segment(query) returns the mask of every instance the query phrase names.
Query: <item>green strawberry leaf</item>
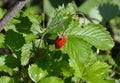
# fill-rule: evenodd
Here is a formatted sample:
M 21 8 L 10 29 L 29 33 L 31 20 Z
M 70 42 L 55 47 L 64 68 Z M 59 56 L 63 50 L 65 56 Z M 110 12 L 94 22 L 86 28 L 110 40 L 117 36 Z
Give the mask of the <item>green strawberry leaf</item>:
M 4 55 L 5 56 L 1 56 L 0 59 L 0 66 L 6 65 L 7 67 L 11 68 L 15 68 L 19 66 L 20 64 L 20 63 L 17 59 L 12 56 Z
M 96 79 L 97 80 L 99 80 L 97 83 L 106 83 L 104 82 L 108 83 L 112 83 L 110 82 L 106 82 L 106 80 L 104 80 L 108 75 L 110 67 L 107 63 L 97 61 L 96 63 L 95 61 L 95 63 L 91 65 L 86 68 L 83 75 L 83 79 L 87 81 L 92 83 L 96 83 Z
M 41 34 L 42 32 L 40 25 L 35 25 L 34 23 L 31 27 L 31 32 L 34 34 Z
M 69 65 L 67 61 L 63 61 L 62 63 L 61 61 L 61 66 L 62 64 L 61 69 L 63 76 L 68 77 L 72 76 L 73 74 L 73 70 Z M 63 66 L 63 64 L 64 64 L 64 65 Z
M 18 50 L 22 47 L 25 42 L 23 35 L 20 34 L 12 30 L 8 30 L 5 35 L 5 44 L 6 44 L 13 50 Z
M 31 81 L 37 82 L 44 78 L 47 74 L 47 71 L 45 71 L 40 68 L 35 64 L 33 64 L 29 66 L 28 71 L 29 77 L 33 80 Z
M 25 42 L 27 43 L 32 41 L 36 39 L 37 37 L 38 39 L 38 35 L 28 34 L 30 35 L 26 35 L 25 38 Z
M 15 25 L 15 24 L 20 23 L 20 20 L 19 20 L 15 18 L 13 18 L 4 28 L 5 31 L 7 31 L 11 29 L 15 31 L 16 30 Z
M 31 30 L 32 22 L 27 18 L 29 17 L 20 17 L 20 23 L 17 23 L 15 26 L 17 31 L 22 32 L 20 33 L 30 34 L 31 33 L 30 28 Z
M 110 35 L 103 26 L 102 26 L 98 24 L 87 24 L 89 25 L 85 25 L 87 26 L 83 28 L 79 28 L 81 27 L 79 26 L 75 28 L 71 27 L 67 29 L 69 30 L 66 31 L 68 35 L 75 35 L 80 37 L 84 40 L 91 44 L 97 48 L 101 49 L 102 50 L 106 50 L 111 49 L 114 45 L 114 43 Z
M 14 83 L 14 80 L 11 78 L 7 76 L 3 76 L 1 77 L 0 78 L 0 83 Z
M 49 77 L 48 77 L 40 81 L 39 83 L 63 83 L 65 82 L 61 79 L 57 77 L 53 76 Z
M 21 56 L 21 65 L 27 65 L 31 56 L 32 43 L 27 43 L 29 44 L 24 44 L 21 51 L 22 51 Z
M 15 58 L 13 56 L 3 55 L 4 56 L 0 56 L 0 71 L 3 71 L 9 74 L 10 75 L 12 75 L 14 70 L 12 69 L 19 67 L 20 65 L 20 61 L 19 61 Z
M 76 77 L 82 77 L 82 75 L 84 71 L 85 65 L 86 67 L 89 62 L 90 62 L 91 52 L 92 54 L 90 47 L 91 47 L 90 44 L 89 44 L 80 38 L 81 37 L 75 36 L 68 36 L 67 39 L 67 41 L 65 45 L 63 46 L 61 50 L 63 51 L 63 52 L 68 54 L 70 58 L 69 63 L 71 67 L 75 70 L 75 73 L 74 73 Z
M 4 72 L 9 74 L 10 75 L 14 74 L 13 73 L 13 69 L 9 67 L 6 66 L 8 65 L 1 65 L 0 63 L 0 72 L 4 71 Z M 0 58 L 0 60 L 1 60 L 1 59 Z

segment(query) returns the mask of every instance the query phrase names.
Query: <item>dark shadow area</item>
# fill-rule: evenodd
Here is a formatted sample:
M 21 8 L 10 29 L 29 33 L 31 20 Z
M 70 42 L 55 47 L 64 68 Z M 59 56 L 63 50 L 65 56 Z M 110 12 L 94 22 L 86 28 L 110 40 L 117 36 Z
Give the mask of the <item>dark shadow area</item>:
M 112 29 L 109 21 L 116 16 L 120 14 L 120 10 L 118 6 L 113 4 L 102 4 L 104 5 L 100 5 L 99 8 L 100 15 L 103 17 L 103 26 L 104 24 L 107 29 L 108 32 L 109 30 L 111 37 L 112 35 L 113 40 L 114 39 L 114 35 L 115 37 L 113 30 Z M 113 59 L 115 59 L 117 55 L 118 53 L 119 55 L 120 49 L 120 42 L 114 40 L 115 44 L 115 45 L 112 49 L 111 51 Z
M 8 10 L 12 8 L 18 0 L 2 0 L 3 5 L 3 9 L 4 8 Z
M 6 55 L 4 54 L 8 55 L 12 55 L 12 53 L 10 49 L 6 48 L 0 48 L 0 55 Z
M 44 38 L 44 39 L 47 43 L 49 45 L 53 45 L 55 43 L 55 39 L 51 39 L 50 36 L 51 38 L 51 34 L 47 33 Z
M 23 45 L 25 42 L 24 37 L 20 34 L 12 30 L 10 30 L 5 33 L 6 37 L 5 38 L 5 44 L 11 48 L 13 51 L 13 49 L 16 50 L 20 49 Z
M 75 2 L 78 7 L 86 1 L 87 0 L 75 0 Z
M 115 41 L 115 46 L 112 48 L 111 52 L 112 52 L 112 56 L 115 59 L 115 61 L 119 61 L 120 62 L 120 56 L 117 56 L 120 55 L 120 42 Z M 120 63 L 119 63 L 119 66 L 120 66 Z M 118 63 L 118 62 L 115 62 Z M 119 58 L 118 57 L 119 57 Z M 119 60 L 118 60 L 119 59 Z
M 7 56 L 5 59 L 5 65 L 6 65 L 11 68 L 14 68 L 20 66 L 20 61 L 15 58 L 12 56 Z
M 54 8 L 58 8 L 58 6 L 64 4 L 65 6 L 69 3 L 73 1 L 74 0 L 50 0 L 51 3 Z
M 100 5 L 98 9 L 99 9 L 100 13 L 100 14 L 103 18 L 104 21 L 107 21 L 114 17 L 120 13 L 119 7 L 117 5 L 109 4 L 102 4 L 104 5 Z
M 43 6 L 43 0 L 32 0 L 31 3 L 32 6 L 34 6 L 38 5 Z

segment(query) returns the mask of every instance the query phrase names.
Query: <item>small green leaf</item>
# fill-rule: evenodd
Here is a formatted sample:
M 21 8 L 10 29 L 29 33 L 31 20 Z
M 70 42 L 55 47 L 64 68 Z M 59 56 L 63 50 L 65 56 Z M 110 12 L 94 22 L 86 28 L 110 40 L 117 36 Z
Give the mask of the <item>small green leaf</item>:
M 40 25 L 35 25 L 34 23 L 31 27 L 31 32 L 34 34 L 41 34 L 42 32 Z
M 33 64 L 29 66 L 28 71 L 29 77 L 33 80 L 31 81 L 37 82 L 44 78 L 47 74 L 47 71 L 45 71 L 40 68 L 35 64 Z
M 52 77 L 48 77 L 40 81 L 39 83 L 63 83 L 65 82 L 61 79 L 57 77 L 51 76 Z
M 3 76 L 1 77 L 0 78 L 0 83 L 14 83 L 14 80 L 11 78 L 7 76 Z
M 115 82 L 116 83 L 120 83 L 120 79 L 116 79 Z
M 5 31 L 7 31 L 11 29 L 15 31 L 16 30 L 15 25 L 16 24 L 21 22 L 17 19 L 13 18 L 4 28 Z
M 100 55 L 96 57 L 98 58 L 97 59 L 103 62 L 106 62 L 107 60 L 108 64 L 112 65 L 116 65 L 116 63 L 114 59 L 111 55 Z
M 62 60 L 55 59 L 53 63 L 52 64 L 51 70 L 52 69 L 53 70 L 52 75 L 53 75 L 57 76 L 61 74 L 62 75 L 66 77 L 68 77 L 72 76 L 74 71 L 69 65 L 68 61 L 63 60 L 61 59 Z M 57 54 L 54 55 L 59 56 Z M 63 58 L 62 56 L 61 58 Z M 64 55 L 63 54 L 63 56 L 64 56 Z
M 30 34 L 31 33 L 30 29 L 32 25 L 32 22 L 27 18 L 29 17 L 20 17 L 20 21 L 22 22 L 16 24 L 15 26 L 17 31 L 22 32 L 20 33 Z
M 6 56 L 1 56 L 0 59 L 0 66 L 5 65 L 5 60 Z
M 28 64 L 29 60 L 31 56 L 32 43 L 27 43 L 29 44 L 24 44 L 22 48 L 21 60 L 21 64 L 24 65 Z
M 96 80 L 98 80 L 98 82 L 97 83 L 104 83 L 105 80 L 104 80 L 108 75 L 110 67 L 107 63 L 96 61 L 98 62 L 96 62 L 92 65 L 88 67 L 86 67 L 86 68 L 83 75 L 83 79 L 87 81 L 92 83 L 96 83 Z
M 13 49 L 11 50 L 17 50 L 21 48 L 25 42 L 25 41 L 22 35 L 12 30 L 8 30 L 10 31 L 7 31 L 5 35 L 6 35 L 5 38 L 5 43 L 11 48 Z
M 5 56 L 1 56 L 0 59 L 0 66 L 6 65 L 7 67 L 11 68 L 15 68 L 19 66 L 20 64 L 20 63 L 17 59 L 12 56 L 4 55 Z
M 62 67 L 61 66 L 62 73 L 65 77 L 69 77 L 73 75 L 73 71 L 74 71 L 69 65 L 67 61 L 64 61 L 61 63 Z M 63 64 L 64 64 L 64 65 L 63 66 Z
M 69 5 L 69 7 L 65 9 L 64 5 L 61 6 L 57 9 L 57 11 L 55 11 L 55 13 L 51 17 L 48 23 L 48 26 L 47 26 L 48 28 L 57 28 L 60 29 L 61 28 L 61 31 L 63 27 L 63 24 L 65 27 L 64 28 L 68 28 L 66 26 L 69 25 L 67 23 L 69 23 L 69 21 L 71 21 L 72 13 L 71 12 L 73 12 L 73 10 L 72 11 L 68 11 L 68 10 L 71 10 L 69 8 L 72 7 Z M 68 9 L 68 10 L 67 10 Z M 75 12 L 75 11 L 74 12 Z M 64 23 L 65 22 L 65 23 Z
M 29 6 L 31 7 L 27 7 L 24 12 L 21 13 L 23 13 L 22 16 L 25 17 L 25 16 L 29 18 L 29 19 L 33 24 L 38 25 L 40 24 L 38 13 L 39 9 L 39 6 L 31 6 L 33 7 Z M 42 20 L 43 20 L 43 19 L 42 18 Z
M 25 42 L 30 42 L 36 39 L 37 38 L 39 37 L 37 35 L 29 34 L 30 35 L 26 35 L 25 38 Z
M 10 75 L 14 74 L 13 73 L 13 69 L 8 67 L 6 66 L 8 65 L 0 65 L 0 72 L 3 71 L 9 74 Z
M 0 47 L 2 47 L 5 39 L 4 37 L 6 37 L 4 35 L 0 33 Z

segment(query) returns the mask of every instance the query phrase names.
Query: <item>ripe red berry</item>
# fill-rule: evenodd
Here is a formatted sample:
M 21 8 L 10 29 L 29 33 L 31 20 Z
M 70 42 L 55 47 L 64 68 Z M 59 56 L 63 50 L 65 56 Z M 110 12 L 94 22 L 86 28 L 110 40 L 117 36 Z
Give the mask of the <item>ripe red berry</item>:
M 66 38 L 64 36 L 60 37 L 62 36 L 57 36 L 55 42 L 55 47 L 56 49 L 60 49 L 66 42 Z

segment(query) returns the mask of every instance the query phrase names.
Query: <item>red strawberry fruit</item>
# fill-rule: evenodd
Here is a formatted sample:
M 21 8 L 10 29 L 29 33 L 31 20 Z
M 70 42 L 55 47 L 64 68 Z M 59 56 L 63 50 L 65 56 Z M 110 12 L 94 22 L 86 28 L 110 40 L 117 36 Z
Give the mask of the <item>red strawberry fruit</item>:
M 56 38 L 55 43 L 55 48 L 58 49 L 59 49 L 66 43 L 66 39 L 64 35 L 62 33 L 60 36 L 59 34 Z

